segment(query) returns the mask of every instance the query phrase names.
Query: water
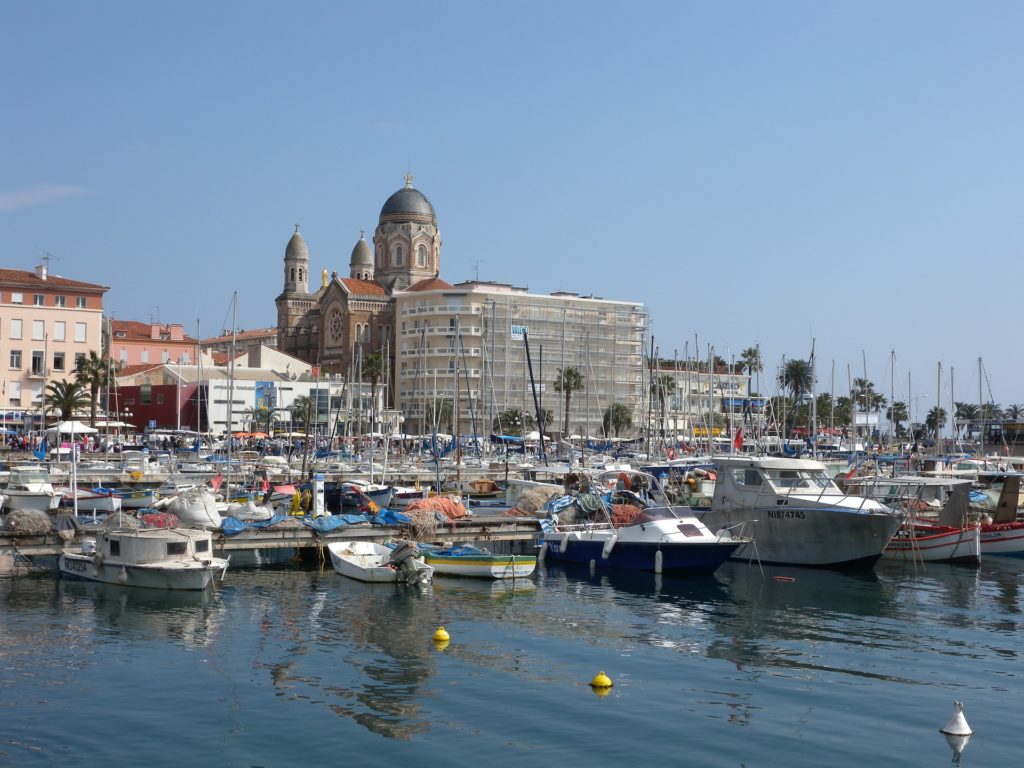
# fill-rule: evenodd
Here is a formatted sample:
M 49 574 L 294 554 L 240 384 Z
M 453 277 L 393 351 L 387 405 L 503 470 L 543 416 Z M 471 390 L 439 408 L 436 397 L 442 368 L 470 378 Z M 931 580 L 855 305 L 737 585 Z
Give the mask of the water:
M 423 592 L 390 585 L 363 585 L 327 571 L 234 570 L 214 595 L 161 593 L 37 577 L 0 580 L 0 765 L 287 766 L 301 764 L 491 766 L 571 764 L 601 766 L 949 766 L 955 756 L 939 731 L 959 698 L 976 733 L 961 756 L 961 766 L 1018 766 L 1024 737 L 1018 725 L 1024 667 L 1021 660 L 1021 596 L 1024 562 L 992 560 L 978 569 L 937 565 L 924 572 L 882 565 L 865 575 L 777 568 L 764 572 L 731 563 L 703 580 L 544 567 L 531 582 L 512 584 L 440 579 Z M 616 683 L 607 696 L 596 696 L 587 683 L 602 670 Z M 439 625 L 452 635 L 447 649 L 437 651 L 430 638 Z

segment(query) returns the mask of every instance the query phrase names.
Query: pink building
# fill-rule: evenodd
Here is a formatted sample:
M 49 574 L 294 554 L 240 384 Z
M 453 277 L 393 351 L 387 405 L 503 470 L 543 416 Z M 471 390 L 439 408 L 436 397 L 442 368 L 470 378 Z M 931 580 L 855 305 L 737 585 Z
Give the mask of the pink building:
M 21 424 L 26 412 L 39 407 L 45 385 L 57 380 L 73 380 L 77 360 L 92 352 L 101 353 L 102 345 L 101 332 L 104 295 L 108 287 L 69 279 L 48 273 L 47 266 L 40 266 L 34 272 L 0 268 L 0 370 L 2 377 L 0 400 L 0 415 L 7 424 Z
M 109 335 L 106 346 L 109 355 L 115 366 L 122 369 L 128 366 L 171 363 L 184 365 L 195 364 L 198 356 L 198 343 L 196 339 L 185 335 L 181 324 L 146 323 L 131 321 L 109 320 Z

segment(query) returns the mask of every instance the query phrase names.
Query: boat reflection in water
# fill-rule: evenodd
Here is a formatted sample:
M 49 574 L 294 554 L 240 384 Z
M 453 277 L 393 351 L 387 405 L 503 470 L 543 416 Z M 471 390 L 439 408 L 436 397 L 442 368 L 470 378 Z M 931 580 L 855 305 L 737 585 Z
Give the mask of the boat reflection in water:
M 192 648 L 206 647 L 216 639 L 224 610 L 223 602 L 213 591 L 157 590 L 133 589 L 97 582 L 62 580 L 57 581 L 57 600 L 63 610 L 71 614 L 94 617 L 97 622 L 96 631 L 103 633 L 109 628 L 134 639 L 151 640 L 173 640 Z

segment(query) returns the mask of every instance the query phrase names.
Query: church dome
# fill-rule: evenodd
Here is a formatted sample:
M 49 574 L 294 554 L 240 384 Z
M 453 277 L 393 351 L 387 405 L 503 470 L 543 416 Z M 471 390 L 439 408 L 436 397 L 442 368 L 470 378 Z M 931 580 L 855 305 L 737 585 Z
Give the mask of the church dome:
M 413 177 L 408 174 L 405 178 L 405 187 L 392 194 L 387 200 L 381 210 L 380 217 L 380 224 L 389 221 L 424 221 L 428 223 L 436 224 L 436 215 L 432 205 L 425 195 L 412 186 Z
M 308 248 L 304 240 L 298 230 L 298 226 L 296 224 L 296 230 L 287 244 L 285 256 L 285 260 L 308 260 L 309 257 Z
M 353 267 L 362 266 L 373 267 L 373 254 L 371 249 L 365 238 L 364 233 L 361 232 L 360 237 L 352 251 L 351 255 L 350 264 Z

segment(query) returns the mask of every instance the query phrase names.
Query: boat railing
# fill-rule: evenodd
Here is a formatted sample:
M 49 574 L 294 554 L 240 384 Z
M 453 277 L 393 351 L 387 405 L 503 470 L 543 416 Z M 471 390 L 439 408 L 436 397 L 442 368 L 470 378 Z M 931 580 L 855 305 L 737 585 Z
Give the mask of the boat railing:
M 798 507 L 809 508 L 819 505 L 834 507 L 840 507 L 837 501 L 845 499 L 858 499 L 856 506 L 842 505 L 843 508 L 853 511 L 863 511 L 870 501 L 879 501 L 878 499 L 859 494 L 848 494 L 829 487 L 821 487 L 816 495 L 812 497 L 812 489 L 805 486 L 788 488 L 783 494 L 774 489 L 765 491 L 760 490 L 756 492 L 755 505 L 768 507 L 775 506 L 784 506 L 791 509 Z

